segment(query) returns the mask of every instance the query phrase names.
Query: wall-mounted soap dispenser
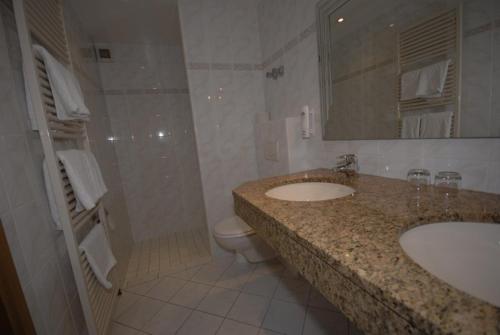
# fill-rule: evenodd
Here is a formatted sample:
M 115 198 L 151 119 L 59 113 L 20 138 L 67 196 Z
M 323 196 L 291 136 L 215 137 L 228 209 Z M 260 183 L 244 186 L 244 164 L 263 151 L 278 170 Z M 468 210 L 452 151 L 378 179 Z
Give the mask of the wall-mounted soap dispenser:
M 310 109 L 308 105 L 304 105 L 302 109 L 301 115 L 302 123 L 302 128 L 301 130 L 303 139 L 307 139 L 311 138 L 314 134 L 314 114 L 312 109 Z

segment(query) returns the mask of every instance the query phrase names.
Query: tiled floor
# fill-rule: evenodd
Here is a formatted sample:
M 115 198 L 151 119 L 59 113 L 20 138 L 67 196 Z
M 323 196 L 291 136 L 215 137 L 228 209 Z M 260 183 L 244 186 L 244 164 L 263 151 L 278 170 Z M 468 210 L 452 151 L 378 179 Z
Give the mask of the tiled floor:
M 303 279 L 292 274 L 278 261 L 255 265 L 237 263 L 233 257 L 211 258 L 205 236 L 200 231 L 169 236 L 142 243 L 134 251 L 124 291 L 118 303 L 109 335 L 142 335 L 146 334 L 159 335 L 175 334 L 188 335 L 212 334 L 227 335 L 273 335 L 277 334 L 304 335 L 328 334 L 343 335 L 362 334 L 339 312 Z

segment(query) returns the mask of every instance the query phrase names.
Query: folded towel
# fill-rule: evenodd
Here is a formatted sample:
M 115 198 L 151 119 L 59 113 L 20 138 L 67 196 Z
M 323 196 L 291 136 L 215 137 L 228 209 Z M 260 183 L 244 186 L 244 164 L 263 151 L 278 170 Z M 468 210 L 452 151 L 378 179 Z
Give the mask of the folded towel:
M 53 190 L 48 171 L 46 160 L 44 158 L 43 165 L 43 173 L 46 190 L 47 195 L 49 204 L 50 211 L 55 225 L 57 230 L 62 230 L 62 227 L 58 212 L 54 194 Z
M 88 210 L 94 207 L 99 200 L 107 191 L 100 169 L 94 156 L 91 152 L 80 150 L 73 150 L 57 151 L 56 154 L 63 164 L 66 170 L 70 182 L 77 199 L 77 210 L 84 208 Z
M 449 111 L 444 112 L 432 113 L 426 114 L 421 116 L 421 123 L 420 138 L 449 138 L 451 135 L 452 118 L 453 112 Z
M 420 131 L 420 127 L 421 119 L 420 115 L 411 115 L 407 116 L 403 116 L 402 118 L 402 122 L 401 137 L 403 139 L 412 139 L 419 138 Z
M 403 101 L 409 100 L 417 98 L 417 90 L 419 83 L 420 70 L 416 70 L 408 72 L 402 74 L 401 79 L 401 95 L 400 100 Z
M 448 70 L 451 60 L 447 59 L 449 60 L 439 62 L 425 67 L 420 70 L 418 85 L 416 93 L 417 97 L 424 98 L 433 98 L 442 96 L 447 76 Z
M 102 224 L 96 224 L 79 245 L 79 250 L 84 252 L 91 268 L 100 284 L 104 286 L 107 290 L 112 287 L 112 283 L 107 278 L 112 269 L 117 263 L 116 259 L 113 254 L 104 229 Z
M 85 104 L 82 91 L 77 79 L 72 72 L 54 58 L 46 49 L 39 45 L 34 45 L 33 48 L 34 52 L 43 58 L 49 79 L 55 102 L 57 117 L 61 120 L 88 120 L 90 113 Z

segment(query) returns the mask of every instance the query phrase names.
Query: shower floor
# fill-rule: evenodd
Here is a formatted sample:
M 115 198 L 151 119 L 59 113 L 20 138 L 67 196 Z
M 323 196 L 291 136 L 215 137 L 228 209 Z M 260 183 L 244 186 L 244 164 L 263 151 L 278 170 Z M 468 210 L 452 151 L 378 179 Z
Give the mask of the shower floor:
M 302 278 L 292 275 L 278 260 L 259 264 L 243 264 L 236 262 L 234 256 L 211 257 L 206 231 L 192 231 L 173 234 L 139 243 L 133 251 L 122 295 L 119 297 L 109 335 L 142 335 L 146 334 L 159 335 L 173 334 L 190 335 L 208 335 L 212 334 L 225 335 L 264 335 L 287 334 L 308 335 L 325 334 L 346 335 L 361 334 L 350 322 Z

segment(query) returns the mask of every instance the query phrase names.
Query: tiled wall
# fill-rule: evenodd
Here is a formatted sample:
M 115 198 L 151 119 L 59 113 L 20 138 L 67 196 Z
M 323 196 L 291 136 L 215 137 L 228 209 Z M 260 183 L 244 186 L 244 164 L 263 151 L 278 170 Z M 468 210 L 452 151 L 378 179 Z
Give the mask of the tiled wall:
M 80 334 L 86 331 L 79 300 L 62 233 L 54 229 L 49 211 L 43 183 L 41 168 L 43 153 L 38 134 L 31 131 L 25 104 L 20 52 L 13 14 L 0 2 L 0 82 L 0 154 L 0 218 L 7 235 L 9 244 L 32 317 L 38 334 Z M 103 99 L 99 92 L 99 79 L 94 61 L 83 56 L 90 45 L 78 27 L 78 23 L 68 9 L 71 50 L 81 55 L 75 58 L 78 65 L 80 78 L 86 97 L 86 101 L 93 113 L 89 129 L 93 149 L 102 168 L 105 180 L 110 191 L 105 198 L 105 203 L 117 228 L 111 232 L 113 247 L 119 262 L 119 269 L 122 273 L 127 264 L 131 246 L 131 237 L 119 174 L 116 173 L 116 159 L 113 146 L 105 141 L 106 137 L 111 133 Z
M 98 44 L 98 47 L 110 48 L 112 57 L 111 62 L 100 61 L 99 65 L 108 109 L 110 115 L 113 134 L 109 139 L 116 147 L 134 239 L 139 241 L 163 234 L 190 230 L 205 226 L 205 215 L 192 115 L 187 86 L 186 73 L 182 48 L 177 46 L 140 44 Z
M 500 139 L 458 140 L 402 140 L 380 141 L 323 141 L 321 137 L 319 116 L 316 120 L 316 135 L 310 140 L 301 140 L 298 118 L 301 107 L 307 104 L 319 113 L 319 89 L 316 32 L 311 33 L 307 38 L 307 26 L 314 30 L 316 1 L 279 0 L 260 0 L 259 8 L 260 35 L 264 58 L 265 71 L 280 64 L 285 64 L 285 77 L 276 81 L 265 81 L 266 109 L 272 120 L 281 120 L 286 123 L 287 143 L 280 145 L 288 148 L 288 162 L 261 162 L 262 157 L 259 158 L 259 166 L 272 165 L 268 170 L 278 174 L 302 170 L 307 168 L 328 167 L 333 166 L 337 155 L 345 153 L 356 153 L 360 158 L 361 172 L 395 178 L 405 178 L 407 170 L 414 167 L 425 167 L 434 172 L 441 170 L 454 170 L 462 173 L 464 179 L 463 186 L 472 189 L 500 193 Z M 498 0 L 468 0 L 469 6 L 478 9 L 470 13 L 476 18 L 488 17 L 498 6 Z M 487 4 L 487 11 L 479 11 L 478 3 L 482 5 Z M 303 20 L 294 19 L 299 15 Z
M 179 5 L 182 33 L 188 72 L 188 78 L 197 142 L 208 226 L 210 230 L 217 222 L 233 214 L 231 190 L 241 183 L 258 177 L 256 158 L 254 129 L 257 113 L 264 113 L 263 77 L 261 69 L 261 59 L 256 0 L 180 0 Z M 212 241 L 213 251 L 220 251 Z
M 500 137 L 500 2 L 493 0 L 469 0 L 464 3 L 463 29 L 464 33 L 463 46 L 463 66 L 461 126 L 461 132 L 463 136 L 468 137 L 484 136 L 485 133 L 491 136 Z

